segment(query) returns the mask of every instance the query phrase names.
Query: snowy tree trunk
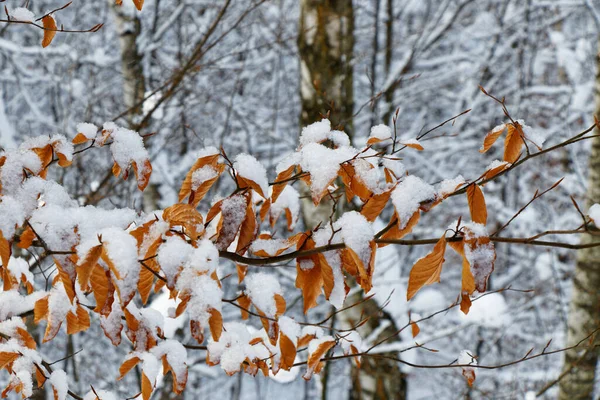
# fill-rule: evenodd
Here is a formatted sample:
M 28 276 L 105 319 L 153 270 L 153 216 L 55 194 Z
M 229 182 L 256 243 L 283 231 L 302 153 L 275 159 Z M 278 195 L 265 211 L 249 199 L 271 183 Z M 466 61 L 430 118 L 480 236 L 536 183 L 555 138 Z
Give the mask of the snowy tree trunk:
M 600 247 L 578 250 L 577 261 L 573 277 L 573 286 L 568 321 L 567 346 L 572 346 L 576 344 L 598 327 L 600 322 Z M 587 399 L 592 398 L 598 354 L 595 350 L 588 351 L 587 347 L 582 346 L 566 352 L 563 371 L 571 370 L 560 382 L 559 400 Z M 591 204 L 600 202 L 600 137 L 596 136 L 592 140 L 592 149 L 589 161 L 589 172 L 587 197 L 588 201 L 588 208 Z M 600 54 L 598 54 L 595 92 L 596 104 L 596 115 L 600 115 Z M 586 234 L 582 235 L 582 243 L 600 242 L 600 236 Z M 598 346 L 600 340 L 596 339 L 594 344 Z M 596 129 L 595 134 L 599 133 Z
M 142 108 L 141 104 L 144 98 L 145 90 L 145 84 L 142 63 L 142 57 L 138 51 L 137 40 L 141 31 L 141 23 L 133 6 L 116 6 L 114 1 L 109 0 L 115 19 L 117 29 L 119 36 L 121 55 L 121 67 L 123 83 L 124 105 L 129 111 L 127 115 L 128 120 L 131 124 L 134 117 L 142 113 Z

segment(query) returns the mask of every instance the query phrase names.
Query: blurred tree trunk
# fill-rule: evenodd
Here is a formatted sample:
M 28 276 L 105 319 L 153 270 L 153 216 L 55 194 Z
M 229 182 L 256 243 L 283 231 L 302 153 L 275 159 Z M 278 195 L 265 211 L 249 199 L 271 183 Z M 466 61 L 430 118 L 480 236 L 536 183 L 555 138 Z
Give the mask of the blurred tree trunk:
M 397 362 L 389 359 L 362 357 L 361 362 L 361 367 L 357 368 L 353 361 L 351 370 L 352 388 L 349 396 L 349 400 L 402 400 L 407 398 L 407 389 L 406 376 L 401 371 Z M 398 330 L 393 318 L 383 310 L 380 310 L 380 306 L 373 298 L 339 314 L 343 320 L 342 329 L 353 327 L 365 318 L 369 318 L 366 323 L 357 329 L 358 332 L 363 339 L 372 336 L 373 332 L 380 331 L 373 340 L 374 343 L 394 335 Z M 354 295 L 347 298 L 346 305 L 357 303 L 364 297 L 363 291 L 359 291 Z M 389 344 L 399 341 L 398 334 L 384 343 Z M 398 357 L 397 352 L 381 353 L 382 356 Z
M 353 30 L 354 24 L 352 0 L 301 0 L 298 44 L 301 67 L 301 85 L 300 90 L 302 106 L 301 117 L 301 126 L 305 126 L 321 119 L 321 115 L 330 114 L 329 118 L 333 126 L 342 127 L 345 132 L 352 136 L 353 130 L 352 118 L 354 101 L 353 96 L 353 51 L 354 41 Z
M 567 346 L 573 346 L 600 326 L 600 247 L 578 250 L 576 267 L 573 276 L 573 286 L 567 326 Z M 594 387 L 598 354 L 596 349 L 589 350 L 582 346 L 566 352 L 563 371 L 568 372 L 560 382 L 559 400 L 591 399 Z M 589 161 L 589 169 L 587 200 L 587 206 L 600 202 L 600 137 L 596 136 L 592 140 L 592 149 Z M 600 116 L 600 52 L 597 56 L 597 67 L 595 87 L 595 114 Z M 600 242 L 600 236 L 585 234 L 581 238 L 582 243 Z M 594 346 L 600 345 L 600 340 L 595 339 Z M 597 128 L 593 133 L 599 135 Z
M 142 114 L 142 109 L 141 102 L 143 101 L 145 92 L 145 83 L 142 64 L 142 57 L 138 51 L 137 40 L 141 32 L 141 23 L 135 11 L 132 7 L 120 6 L 116 6 L 114 1 L 109 0 L 114 16 L 120 43 L 121 59 L 121 67 L 123 83 L 124 105 L 129 111 L 126 117 L 131 125 L 134 116 Z
M 300 121 L 302 127 L 319 120 L 328 113 L 332 126 L 344 130 L 351 138 L 353 134 L 353 62 L 353 8 L 351 0 L 302 0 L 298 43 L 301 67 L 301 85 L 300 90 L 302 106 Z M 406 383 L 397 363 L 393 361 L 380 359 L 364 359 L 362 369 L 351 368 L 352 388 L 349 395 L 351 399 L 405 399 Z M 384 313 L 379 311 L 379 305 L 373 300 L 369 300 L 339 315 L 341 326 L 350 326 L 359 321 L 361 317 L 367 315 L 371 317 L 359 330 L 362 337 L 370 336 L 372 332 L 383 324 L 388 325 L 377 337 L 382 338 L 388 336 L 396 331 L 395 322 Z M 312 204 L 308 190 L 303 190 L 302 211 L 306 228 L 312 229 L 321 223 L 327 223 L 334 207 L 333 201 L 325 197 L 317 208 Z M 323 382 L 322 398 L 327 398 L 327 382 L 329 374 L 323 373 Z M 348 305 L 360 300 L 363 295 L 362 291 L 347 300 Z M 343 204 L 338 204 L 337 213 L 342 212 Z

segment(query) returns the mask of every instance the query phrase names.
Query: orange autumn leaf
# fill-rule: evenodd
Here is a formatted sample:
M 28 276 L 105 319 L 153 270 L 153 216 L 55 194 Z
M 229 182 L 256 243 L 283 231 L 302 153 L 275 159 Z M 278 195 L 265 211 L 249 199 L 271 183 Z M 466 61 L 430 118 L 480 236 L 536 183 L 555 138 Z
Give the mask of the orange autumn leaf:
M 462 277 L 461 292 L 468 295 L 472 294 L 475 290 L 475 281 L 472 273 L 470 268 L 470 264 L 465 254 L 464 247 L 464 241 L 454 241 L 449 243 L 450 247 L 458 253 L 462 258 Z
M 146 266 L 142 265 L 140 269 L 138 285 L 138 291 L 142 300 L 142 304 L 146 304 L 148 300 L 154 281 L 155 275 L 146 262 Z
M 185 228 L 187 234 L 194 240 L 203 232 L 203 220 L 202 216 L 195 207 L 189 204 L 176 204 L 169 207 L 163 211 L 163 219 L 171 224 L 171 226 L 181 226 Z
M 258 194 L 265 199 L 267 198 L 260 185 L 254 181 L 250 179 L 246 178 L 244 178 L 238 174 L 236 176 L 236 180 L 238 185 L 240 189 L 250 188 L 252 189 Z
M 282 192 L 289 181 L 288 180 L 293 176 L 296 166 L 292 165 L 285 170 L 279 173 L 276 178 L 272 187 L 271 203 L 277 202 L 277 199 Z
M 484 143 L 480 149 L 480 153 L 484 153 L 488 151 L 506 129 L 506 124 L 502 124 L 495 128 L 489 132 L 488 133 L 484 139 Z
M 0 370 L 3 369 L 17 358 L 19 357 L 19 353 L 5 352 L 0 352 Z
M 296 268 L 297 274 L 295 282 L 295 286 L 301 289 L 302 293 L 304 307 L 303 309 L 305 314 L 311 308 L 317 306 L 317 299 L 321 292 L 323 282 L 319 257 L 307 256 L 309 257 L 301 257 L 297 258 Z M 301 235 L 297 243 L 297 250 L 309 250 L 315 248 L 315 243 L 312 238 Z
M 140 362 L 139 358 L 134 356 L 125 360 L 122 364 L 119 369 L 119 376 L 116 380 L 121 380 L 126 374 Z
M 286 302 L 283 296 L 279 294 L 275 294 L 274 296 L 274 300 L 276 305 L 276 317 L 278 317 L 284 314 L 286 309 Z
M 91 248 L 82 260 L 81 259 L 76 268 L 77 272 L 77 276 L 80 286 L 83 290 L 87 290 L 89 283 L 89 279 L 93 269 L 97 264 L 99 260 L 103 250 L 102 244 L 100 244 Z
M 17 335 L 19 338 L 21 343 L 27 347 L 31 349 L 36 349 L 37 346 L 35 341 L 28 331 L 20 327 L 17 327 L 16 330 Z
M 20 248 L 25 249 L 29 248 L 32 244 L 36 237 L 35 233 L 33 231 L 30 226 L 27 226 L 25 230 L 23 231 L 19 237 L 19 243 L 16 245 Z
M 281 355 L 280 368 L 287 370 L 291 369 L 294 363 L 297 351 L 297 349 L 293 341 L 287 336 L 283 333 L 281 333 L 279 339 L 279 347 L 281 351 Z
M 45 319 L 48 313 L 48 298 L 47 296 L 43 298 L 42 298 L 35 302 L 34 309 L 34 322 L 38 325 L 41 320 Z
M 141 391 L 143 400 L 149 400 L 152 394 L 154 388 L 153 385 L 145 373 L 142 373 Z
M 148 184 L 149 184 L 150 178 L 152 171 L 152 165 L 149 159 L 144 160 L 142 167 L 138 166 L 136 162 L 132 162 L 132 165 L 137 182 L 138 190 L 144 191 Z
M 237 301 L 240 306 L 241 313 L 241 317 L 243 320 L 247 320 L 249 318 L 249 314 L 248 310 L 249 310 L 251 305 L 251 301 L 249 297 L 247 295 L 243 294 L 243 295 L 239 296 L 237 300 Z
M 466 193 L 472 221 L 478 223 L 485 225 L 487 222 L 487 209 L 485 199 L 483 193 L 481 189 L 477 184 L 473 183 L 467 187 Z
M 401 239 L 412 231 L 413 229 L 418 223 L 420 219 L 420 212 L 418 209 L 411 217 L 403 229 L 399 229 L 399 223 L 397 214 L 394 211 L 394 216 L 392 217 L 392 221 L 396 220 L 397 221 L 388 231 L 381 235 L 380 239 L 385 240 L 396 240 Z M 377 247 L 383 247 L 387 245 L 386 243 L 379 243 Z
M 214 169 L 220 174 L 223 170 L 224 166 L 219 165 L 218 161 L 219 159 L 219 153 L 210 155 L 198 158 L 194 164 L 190 169 L 186 175 L 179 192 L 179 202 L 183 201 L 187 197 L 191 195 L 192 191 L 192 179 L 194 172 L 206 166 L 212 167 Z M 209 186 L 206 191 L 211 187 Z
M 374 195 L 368 199 L 366 203 L 363 206 L 360 212 L 368 221 L 372 222 L 376 220 L 376 219 L 383 210 L 388 202 L 391 195 L 391 190 L 380 194 Z
M 0 231 L 0 260 L 2 263 L 2 265 L 5 269 L 8 268 L 8 264 L 10 259 L 11 254 L 12 254 L 10 242 L 3 236 L 2 231 Z
M 240 232 L 236 248 L 236 253 L 241 254 L 245 252 L 255 239 L 258 232 L 258 225 L 252 201 L 249 199 L 247 203 L 245 217 L 242 223 L 240 228 Z
M 487 170 L 482 176 L 482 178 L 486 180 L 490 180 L 491 179 L 511 166 L 513 164 L 506 162 L 500 162 L 499 164 Z
M 92 139 L 88 139 L 83 133 L 77 133 L 75 137 L 73 138 L 72 143 L 75 145 L 84 143 Z
M 219 341 L 221 335 L 223 330 L 223 321 L 221 313 L 217 309 L 211 308 L 209 312 L 210 314 L 209 321 L 209 325 L 212 337 L 214 341 Z
M 420 333 L 420 329 L 416 322 L 412 321 L 411 323 L 410 321 L 412 336 L 414 338 Z
M 409 300 L 424 286 L 440 281 L 440 276 L 444 259 L 446 244 L 445 233 L 438 241 L 431 252 L 417 261 L 411 270 L 408 283 L 407 296 L 407 300 Z
M 460 308 L 462 313 L 463 311 L 463 314 L 467 315 L 470 309 L 472 303 L 470 297 L 467 293 L 461 293 L 461 297 Z
M 44 48 L 50 45 L 56 35 L 57 27 L 56 21 L 52 15 L 47 15 L 42 18 L 42 23 L 44 30 L 44 34 L 42 42 L 42 47 Z
M 144 0 L 133 0 L 133 2 L 137 9 L 140 11 L 142 10 L 144 4 Z
M 319 373 L 322 368 L 323 363 L 321 362 L 321 358 L 325 356 L 325 355 L 330 349 L 334 347 L 336 343 L 335 340 L 325 340 L 319 344 L 315 350 L 308 355 L 307 365 L 308 369 L 303 376 L 304 380 L 309 380 L 314 373 Z
M 517 121 L 513 124 L 508 124 L 508 132 L 505 141 L 504 153 L 503 160 L 510 163 L 514 163 L 519 158 L 522 148 L 524 144 L 524 134 L 521 126 Z
M 401 144 L 407 147 L 418 150 L 419 151 L 423 151 L 424 149 L 424 148 L 419 142 L 415 140 L 416 141 L 398 142 Z

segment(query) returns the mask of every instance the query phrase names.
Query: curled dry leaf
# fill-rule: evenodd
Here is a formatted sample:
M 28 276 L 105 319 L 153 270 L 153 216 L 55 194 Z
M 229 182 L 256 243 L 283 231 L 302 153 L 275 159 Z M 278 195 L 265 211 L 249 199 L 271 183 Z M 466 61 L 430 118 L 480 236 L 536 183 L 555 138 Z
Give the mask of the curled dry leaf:
M 42 42 L 42 47 L 44 48 L 50 45 L 54 38 L 56 34 L 57 30 L 57 26 L 56 21 L 52 15 L 47 15 L 42 18 L 42 22 L 44 30 L 44 34 Z

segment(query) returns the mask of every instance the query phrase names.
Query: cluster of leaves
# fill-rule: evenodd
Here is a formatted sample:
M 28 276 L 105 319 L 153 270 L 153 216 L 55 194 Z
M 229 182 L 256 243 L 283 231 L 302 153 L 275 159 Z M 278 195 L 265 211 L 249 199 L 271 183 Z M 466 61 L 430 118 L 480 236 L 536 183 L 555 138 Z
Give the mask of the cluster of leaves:
M 164 374 L 173 373 L 173 392 L 183 392 L 187 380 L 186 349 L 181 343 L 163 338 L 162 317 L 145 306 L 152 292 L 167 290 L 179 303 L 171 318 L 187 313 L 191 335 L 201 344 L 205 343 L 205 329 L 209 329 L 207 364 L 220 365 L 230 375 L 239 371 L 268 374 L 293 368 L 298 349 L 308 346 L 306 380 L 321 370 L 323 357 L 337 345 L 360 364 L 360 338 L 357 334 L 326 336 L 320 324 L 300 324 L 285 315 L 286 302 L 278 282 L 272 275 L 248 272 L 249 266 L 276 262 L 283 258 L 296 260 L 296 287 L 301 289 L 305 313 L 317 304 L 321 294 L 342 312 L 349 288 L 346 280 L 349 275 L 367 292 L 371 291 L 377 248 L 398 242 L 418 224 L 422 212 L 427 212 L 449 197 L 466 192 L 472 223 L 457 223 L 447 238 L 445 232 L 429 254 L 417 261 L 410 273 L 407 296 L 409 300 L 424 286 L 439 281 L 447 244 L 463 257 L 461 309 L 468 314 L 473 292 L 484 292 L 495 262 L 495 250 L 486 229 L 487 211 L 481 186 L 515 162 L 514 147 L 522 148 L 526 138 L 516 121 L 508 125 L 510 146 L 508 160 L 493 163 L 480 177 L 467 183 L 461 176 L 441 183 L 438 189 L 409 174 L 394 153 L 398 142 L 388 126 L 374 126 L 368 146 L 361 150 L 353 149 L 345 132 L 332 130 L 328 119 L 304 128 L 299 148 L 279 165 L 275 181 L 269 184 L 264 167 L 253 157 L 242 153 L 232 162 L 222 149 L 204 148 L 182 182 L 177 205 L 129 220 L 124 226 L 115 224 L 91 230 L 82 223 L 62 232 L 60 239 L 70 246 L 65 250 L 49 247 L 50 237 L 39 234 L 37 227 L 44 227 L 44 232 L 57 233 L 50 228 L 53 222 L 33 218 L 34 214 L 52 206 L 43 201 L 49 189 L 25 190 L 29 182 L 42 182 L 51 164 L 68 167 L 75 153 L 108 145 L 114 158 L 113 174 L 127 179 L 129 168 L 133 168 L 140 191 L 147 186 L 152 169 L 140 135 L 109 122 L 101 130 L 90 124 L 81 124 L 71 144 L 62 136 L 33 138 L 15 151 L 0 155 L 1 204 L 9 211 L 14 197 L 32 196 L 35 204 L 27 211 L 13 205 L 22 214 L 0 230 L 1 274 L 5 293 L 17 294 L 23 286 L 29 295 L 23 299 L 34 302 L 35 323 L 46 320 L 45 342 L 54 339 L 64 322 L 68 335 L 90 328 L 90 312 L 98 315 L 106 336 L 118 347 L 124 332 L 134 348 L 120 367 L 121 378 L 140 362 L 142 371 L 141 393 L 144 400 L 149 399 L 156 384 L 161 361 Z M 31 391 L 29 374 L 35 374 L 40 387 L 46 380 L 43 363 L 17 312 L 10 312 L 0 324 L 3 341 L 0 345 L 0 366 L 12 375 L 7 391 L 13 390 L 27 397 Z M 315 206 L 342 191 L 350 204 L 356 198 L 361 205 L 360 211 L 346 211 L 337 221 L 281 239 L 268 232 L 258 233 L 262 221 L 273 227 L 282 212 L 286 215 L 288 229 L 292 231 L 298 216 L 299 193 L 290 185 L 297 180 L 306 183 Z M 23 249 L 40 246 L 53 260 L 58 270 L 50 292 L 39 290 L 11 257 L 13 244 Z M 239 281 L 247 287 L 235 300 L 225 300 L 218 271 L 220 258 L 236 261 Z M 238 188 L 229 196 L 215 202 L 204 217 L 196 208 L 226 170 Z M 251 334 L 243 324 L 222 322 L 221 303 L 236 304 L 245 320 L 251 315 L 260 318 L 264 331 Z M 390 202 L 394 209 L 393 217 L 382 231 L 374 233 L 372 223 Z M 496 128 L 486 136 L 484 150 L 488 149 L 502 130 Z M 404 141 L 406 147 L 422 150 L 417 140 Z M 475 375 L 470 369 L 468 381 L 471 385 Z M 88 305 L 92 295 L 96 305 Z

